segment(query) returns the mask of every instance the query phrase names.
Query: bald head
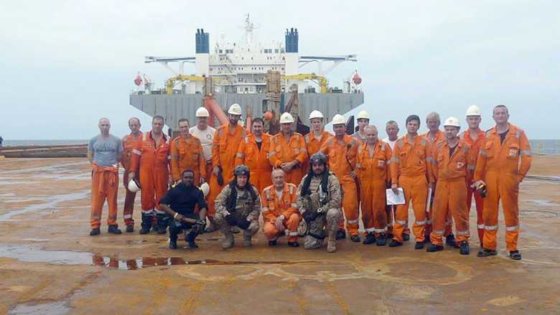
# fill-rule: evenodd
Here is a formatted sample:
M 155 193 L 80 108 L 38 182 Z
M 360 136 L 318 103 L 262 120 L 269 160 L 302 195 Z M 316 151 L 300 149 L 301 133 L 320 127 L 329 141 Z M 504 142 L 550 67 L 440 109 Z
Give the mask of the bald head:
M 272 172 L 272 181 L 275 188 L 279 190 L 279 189 L 283 189 L 285 181 L 285 172 L 281 169 L 277 168 L 279 169 L 274 169 Z
M 109 119 L 104 117 L 99 120 L 98 126 L 102 135 L 105 136 L 106 136 L 110 133 L 109 132 L 111 125 Z

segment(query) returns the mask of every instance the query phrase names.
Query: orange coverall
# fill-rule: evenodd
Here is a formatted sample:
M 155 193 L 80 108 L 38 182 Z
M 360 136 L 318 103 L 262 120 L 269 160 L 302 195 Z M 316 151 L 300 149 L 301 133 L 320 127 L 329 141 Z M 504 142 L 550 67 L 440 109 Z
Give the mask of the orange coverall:
M 327 155 L 329 168 L 338 178 L 342 189 L 342 202 L 343 210 L 346 220 L 347 230 L 351 236 L 358 235 L 359 217 L 358 198 L 356 180 L 352 177 L 352 173 L 355 169 L 359 143 L 354 137 L 345 134 L 341 141 L 334 136 L 327 140 L 319 150 Z M 343 229 L 344 222 L 340 222 L 340 228 Z
M 251 183 L 257 188 L 259 193 L 260 193 L 268 186 L 272 185 L 271 173 L 272 167 L 268 159 L 270 144 L 270 135 L 265 132 L 262 136 L 262 140 L 261 149 L 258 148 L 255 136 L 252 134 L 247 135 L 240 143 L 235 161 L 235 166 L 242 164 L 249 166 Z
M 206 162 L 203 155 L 203 151 L 200 140 L 193 136 L 189 136 L 186 138 L 179 136 L 172 140 L 170 145 L 171 167 L 172 178 L 174 182 L 181 180 L 182 172 L 187 169 L 193 170 L 194 174 L 194 185 L 198 186 L 200 183 L 200 177 L 207 178 L 206 169 Z
M 284 217 L 283 223 L 286 229 L 289 242 L 296 242 L 298 237 L 297 229 L 301 218 L 296 204 L 297 198 L 297 187 L 291 183 L 285 183 L 281 197 L 279 196 L 273 184 L 265 188 L 262 192 L 261 198 L 262 206 L 262 212 L 264 223 L 264 233 L 268 240 L 275 240 L 284 233 L 277 230 L 275 223 L 279 216 L 283 215 Z
M 430 131 L 422 135 L 426 140 L 428 144 L 428 157 L 427 162 L 432 163 L 434 161 L 438 143 L 446 141 L 445 137 L 445 133 L 438 129 L 434 137 L 431 136 Z M 430 235 L 432 228 L 432 213 L 433 203 L 435 199 L 435 188 L 431 196 L 431 203 L 427 206 L 426 211 L 426 224 L 425 229 L 426 237 Z M 445 234 L 446 236 L 452 233 L 452 220 L 450 213 L 445 223 L 446 227 Z
M 470 213 L 473 196 L 474 198 L 476 207 L 477 217 L 477 228 L 480 245 L 483 241 L 484 232 L 483 209 L 483 199 L 479 192 L 475 189 L 471 187 L 472 183 L 472 179 L 470 182 L 467 182 L 467 208 Z M 485 144 L 486 138 L 486 133 L 479 128 L 477 137 L 475 141 L 471 138 L 471 134 L 468 129 L 461 134 L 460 138 L 466 143 L 470 145 L 472 154 L 476 157 L 478 157 L 480 150 L 481 146 Z M 475 165 L 473 165 L 473 169 L 469 171 L 475 172 L 474 171 L 477 162 L 475 160 Z
M 323 144 L 333 135 L 327 131 L 323 131 L 319 139 L 314 136 L 312 131 L 304 136 L 304 140 L 306 145 L 307 152 L 309 157 L 318 152 Z M 309 172 L 309 160 L 306 160 L 302 168 L 305 175 Z
M 151 132 L 144 134 L 138 146 L 133 152 L 130 166 L 130 170 L 139 173 L 141 188 L 141 203 L 143 212 L 153 215 L 153 209 L 157 213 L 161 214 L 165 213 L 159 209 L 159 201 L 166 193 L 168 189 L 169 177 L 169 143 L 166 135 L 164 134 L 157 148 Z
M 280 168 L 280 165 L 285 162 L 290 162 L 297 160 L 299 164 L 286 173 L 286 181 L 299 186 L 303 176 L 303 171 L 302 167 L 308 158 L 304 139 L 302 135 L 296 132 L 293 132 L 288 141 L 282 133 L 279 133 L 271 137 L 271 143 L 270 147 L 269 160 L 273 167 Z
M 100 222 L 103 205 L 106 198 L 108 205 L 108 212 L 107 225 L 117 225 L 117 198 L 119 177 L 118 176 L 118 164 L 111 166 L 107 166 L 105 167 L 92 164 L 92 172 L 91 211 L 91 217 L 90 221 L 92 229 L 100 227 Z
M 454 221 L 457 235 L 456 239 L 458 243 L 469 240 L 469 212 L 467 208 L 467 182 L 471 181 L 474 166 L 476 157 L 470 149 L 469 145 L 460 140 L 450 157 L 450 148 L 447 141 L 439 142 L 434 152 L 436 158 L 433 162 L 431 175 L 432 179 L 431 182 L 437 182 L 434 204 L 432 215 L 433 229 L 430 235 L 431 243 L 435 245 L 443 245 L 442 238 L 445 232 L 447 218 L 451 215 Z
M 483 216 L 485 227 L 483 245 L 485 249 L 495 250 L 497 246 L 496 238 L 498 226 L 498 206 L 501 198 L 506 228 L 506 243 L 508 252 L 517 250 L 517 244 L 519 233 L 519 214 L 518 201 L 519 185 L 530 169 L 532 160 L 530 144 L 524 131 L 513 124 L 509 124 L 509 130 L 502 144 L 495 127 L 486 132 L 486 142 L 481 148 L 477 162 L 474 180 L 484 180 L 487 185 L 487 194 Z
M 389 179 L 389 163 L 392 157 L 392 152 L 390 146 L 382 141 L 377 141 L 373 148 L 373 152 L 370 152 L 368 145 L 365 143 L 359 146 L 356 165 L 357 174 L 360 184 L 360 188 L 362 219 L 366 233 L 374 233 L 378 236 L 381 233 L 385 233 L 387 226 L 386 197 L 386 186 Z
M 208 206 L 207 217 L 214 217 L 215 211 L 215 200 L 221 191 L 223 187 L 229 183 L 233 179 L 234 175 L 235 160 L 238 150 L 239 145 L 244 137 L 246 136 L 245 129 L 237 124 L 232 132 L 229 128 L 229 123 L 221 126 L 215 131 L 212 148 L 212 167 L 220 166 L 222 170 L 222 176 L 224 181 L 223 185 L 219 185 L 216 175 L 212 172 L 210 179 L 210 191 L 208 199 Z
M 123 184 L 125 188 L 125 199 L 124 204 L 123 217 L 125 225 L 134 225 L 133 212 L 136 193 L 128 190 L 128 184 L 130 179 L 129 174 L 130 165 L 133 153 L 133 150 L 139 146 L 142 139 L 143 134 L 141 132 L 137 135 L 129 134 L 122 138 L 123 148 L 123 155 L 121 163 L 124 169 L 123 180 Z
M 426 209 L 428 193 L 428 179 L 430 166 L 427 162 L 428 152 L 428 144 L 424 137 L 420 136 L 416 136 L 412 144 L 406 134 L 396 142 L 394 148 L 390 165 L 390 172 L 392 179 L 392 183 L 397 185 L 403 189 L 405 198 L 405 204 L 397 206 L 393 231 L 393 239 L 399 242 L 403 242 L 403 231 L 408 219 L 408 212 L 410 200 L 412 199 L 412 205 L 415 217 L 415 221 L 413 225 L 413 231 L 417 242 L 424 242 L 425 238 L 426 213 Z

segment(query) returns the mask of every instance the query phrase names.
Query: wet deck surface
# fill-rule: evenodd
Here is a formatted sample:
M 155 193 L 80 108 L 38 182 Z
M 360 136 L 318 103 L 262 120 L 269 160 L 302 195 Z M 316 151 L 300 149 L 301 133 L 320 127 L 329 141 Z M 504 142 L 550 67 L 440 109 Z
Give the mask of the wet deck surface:
M 506 257 L 502 220 L 499 233 L 499 256 L 489 258 L 477 258 L 478 242 L 476 238 L 474 210 L 471 214 L 471 255 L 466 257 L 449 248 L 437 254 L 414 250 L 411 242 L 400 248 L 368 246 L 347 241 L 339 242 L 337 254 L 327 254 L 325 250 L 307 251 L 301 248 L 288 248 L 283 240 L 278 248 L 268 248 L 261 232 L 252 248 L 243 248 L 239 240 L 233 250 L 221 251 L 219 233 L 206 234 L 202 236 L 197 250 L 181 248 L 174 251 L 167 249 L 167 237 L 124 233 L 117 236 L 106 234 L 105 209 L 101 236 L 89 237 L 89 164 L 83 159 L 2 159 L 0 165 L 0 314 L 129 313 L 142 314 L 159 313 L 176 314 L 289 314 L 456 313 L 521 313 L 560 313 L 560 241 L 557 236 L 560 226 L 560 157 L 535 157 L 531 176 L 524 181 L 521 188 L 521 235 L 519 244 L 524 260 L 517 262 Z M 118 205 L 122 210 L 122 188 Z M 138 226 L 139 212 L 135 211 L 134 216 Z M 122 212 L 118 221 L 122 228 Z

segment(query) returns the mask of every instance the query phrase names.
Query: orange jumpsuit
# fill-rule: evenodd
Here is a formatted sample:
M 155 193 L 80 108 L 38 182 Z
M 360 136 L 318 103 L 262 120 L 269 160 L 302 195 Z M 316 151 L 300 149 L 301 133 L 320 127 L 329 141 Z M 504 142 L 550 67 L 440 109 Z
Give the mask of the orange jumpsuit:
M 497 132 L 495 127 L 486 132 L 486 142 L 481 148 L 477 162 L 474 180 L 484 180 L 487 185 L 487 195 L 484 205 L 483 219 L 485 226 L 483 245 L 485 249 L 495 250 L 497 246 L 496 238 L 498 226 L 498 206 L 501 198 L 506 228 L 506 242 L 508 251 L 516 251 L 519 232 L 519 214 L 518 201 L 519 185 L 530 169 L 532 160 L 530 144 L 524 131 L 513 124 L 509 124 L 509 130 L 503 142 L 501 142 L 500 136 Z
M 470 212 L 473 196 L 474 198 L 476 207 L 477 215 L 477 228 L 479 240 L 482 245 L 484 232 L 483 209 L 483 199 L 480 194 L 477 190 L 471 187 L 472 181 L 467 183 L 467 208 Z M 461 134 L 460 138 L 466 143 L 470 145 L 472 154 L 476 157 L 478 157 L 481 146 L 485 144 L 486 138 L 485 132 L 479 129 L 477 138 L 474 141 L 471 137 L 471 133 L 467 130 Z M 476 160 L 474 166 L 473 164 L 473 169 L 469 171 L 474 171 L 476 164 Z
M 117 225 L 117 204 L 118 182 L 119 181 L 118 174 L 118 164 L 111 166 L 99 166 L 94 163 L 92 167 L 91 216 L 90 222 L 92 229 L 99 228 L 102 210 L 105 199 L 107 199 L 108 207 L 108 216 L 107 223 L 109 226 L 113 225 Z
M 309 157 L 318 152 L 323 144 L 333 135 L 328 132 L 323 130 L 319 139 L 314 136 L 312 131 L 304 136 L 304 140 L 306 145 L 307 152 Z M 309 160 L 306 160 L 303 167 L 303 173 L 306 174 L 309 172 Z
M 141 188 L 141 204 L 143 213 L 150 215 L 154 215 L 154 211 L 159 214 L 165 213 L 159 209 L 159 201 L 166 193 L 168 189 L 169 177 L 169 145 L 167 136 L 164 134 L 157 147 L 151 131 L 144 134 L 138 146 L 133 152 L 130 166 L 130 170 L 139 173 Z
M 405 198 L 405 204 L 397 206 L 393 231 L 393 239 L 399 242 L 403 242 L 403 232 L 408 219 L 408 211 L 411 198 L 415 217 L 415 221 L 413 225 L 413 231 L 417 242 L 425 242 L 425 226 L 427 222 L 426 211 L 428 192 L 428 177 L 430 165 L 427 163 L 428 151 L 428 144 L 424 137 L 420 136 L 416 136 L 412 144 L 406 134 L 396 142 L 394 148 L 390 166 L 390 171 L 392 179 L 392 183 L 397 185 L 403 189 Z
M 286 181 L 299 186 L 303 176 L 303 171 L 302 167 L 307 160 L 308 157 L 304 139 L 302 135 L 296 132 L 293 132 L 288 141 L 282 133 L 275 134 L 271 139 L 270 151 L 269 156 L 269 160 L 273 167 L 280 168 L 280 165 L 285 162 L 290 162 L 297 160 L 299 164 L 286 173 Z
M 281 196 L 279 196 L 274 186 L 271 185 L 265 188 L 262 192 L 261 198 L 262 206 L 262 212 L 264 223 L 264 233 L 268 240 L 275 240 L 284 233 L 277 230 L 275 223 L 278 217 L 282 215 L 284 218 L 283 223 L 286 229 L 286 233 L 289 242 L 296 242 L 298 237 L 297 229 L 301 218 L 296 204 L 297 198 L 297 187 L 291 183 L 285 183 Z
M 451 156 L 447 141 L 440 142 L 434 152 L 435 159 L 433 163 L 431 175 L 432 179 L 431 182 L 437 182 L 434 204 L 432 215 L 433 225 L 433 229 L 430 235 L 431 243 L 435 245 L 443 245 L 442 238 L 445 232 L 447 218 L 450 212 L 454 220 L 457 235 L 456 239 L 458 243 L 469 240 L 469 212 L 467 208 L 467 182 L 471 180 L 476 157 L 470 149 L 469 145 L 460 139 Z
M 422 135 L 426 140 L 428 144 L 428 157 L 427 162 L 432 163 L 434 161 L 438 143 L 446 141 L 445 137 L 445 133 L 438 129 L 434 137 L 431 136 L 430 131 Z M 431 195 L 431 200 L 430 204 L 426 207 L 426 221 L 425 232 L 428 237 L 431 233 L 432 227 L 432 219 L 431 214 L 435 197 L 435 188 Z M 452 233 L 452 222 L 451 215 L 450 213 L 445 223 L 446 225 L 446 229 L 445 234 L 446 236 Z
M 141 132 L 137 135 L 131 134 L 127 135 L 122 139 L 123 147 L 123 155 L 121 163 L 124 169 L 123 180 L 123 184 L 126 192 L 124 204 L 123 217 L 126 226 L 134 224 L 133 215 L 134 204 L 135 200 L 136 192 L 132 192 L 128 190 L 129 174 L 130 165 L 134 149 L 138 147 L 140 142 L 142 139 L 143 134 Z
M 210 191 L 208 199 L 208 208 L 207 217 L 214 217 L 215 211 L 215 201 L 224 186 L 228 184 L 233 179 L 234 175 L 235 160 L 238 150 L 239 145 L 244 137 L 246 136 L 245 129 L 237 124 L 232 132 L 229 128 L 229 123 L 226 124 L 221 126 L 215 131 L 212 148 L 212 166 L 214 167 L 218 166 L 222 168 L 223 185 L 219 185 L 216 175 L 212 172 L 209 185 L 210 185 Z
M 206 162 L 203 155 L 203 151 L 200 140 L 198 138 L 189 135 L 188 137 L 184 138 L 180 135 L 172 140 L 170 145 L 171 167 L 172 178 L 174 182 L 181 180 L 182 172 L 187 169 L 193 170 L 194 174 L 194 184 L 198 186 L 200 182 L 200 177 L 207 178 L 206 169 Z
M 356 165 L 356 159 L 359 143 L 354 137 L 345 134 L 341 140 L 333 136 L 324 143 L 320 151 L 327 155 L 329 168 L 338 178 L 343 192 L 342 199 L 343 210 L 346 220 L 347 229 L 351 236 L 358 235 L 359 217 L 358 198 L 356 180 L 352 177 L 352 173 L 355 169 Z M 341 222 L 341 227 L 342 230 L 344 222 Z
M 386 232 L 387 224 L 386 199 L 386 186 L 389 179 L 389 163 L 392 157 L 392 151 L 388 144 L 378 140 L 371 153 L 366 143 L 359 145 L 356 166 L 357 174 L 360 184 L 360 188 L 362 219 L 366 233 L 374 233 L 378 235 Z
M 265 132 L 262 136 L 262 141 L 260 150 L 257 144 L 254 134 L 250 134 L 244 137 L 239 146 L 235 162 L 235 166 L 242 164 L 249 166 L 251 182 L 257 188 L 259 193 L 263 191 L 264 188 L 272 184 L 271 175 L 272 167 L 268 159 L 270 144 L 270 135 Z

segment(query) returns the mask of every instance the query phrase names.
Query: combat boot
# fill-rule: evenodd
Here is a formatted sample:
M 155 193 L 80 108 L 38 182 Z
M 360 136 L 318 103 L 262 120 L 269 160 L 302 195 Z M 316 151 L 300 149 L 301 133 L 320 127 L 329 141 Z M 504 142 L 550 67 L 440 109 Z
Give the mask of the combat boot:
M 248 231 L 243 231 L 243 236 L 244 240 L 243 243 L 245 247 L 251 247 L 252 245 L 252 234 Z
M 328 253 L 332 253 L 336 252 L 336 232 L 332 231 L 334 232 L 329 232 L 329 234 L 327 244 L 327 251 Z
M 224 249 L 228 249 L 233 247 L 234 245 L 234 237 L 229 225 L 225 224 L 223 225 L 226 227 L 222 228 L 221 229 L 221 230 L 224 235 L 224 239 L 222 242 L 222 248 Z
M 338 231 L 337 229 L 336 236 L 336 240 L 338 240 L 345 239 L 346 237 L 346 233 L 344 229 L 339 229 Z
M 140 234 L 148 234 L 152 225 L 152 221 L 153 217 L 152 215 L 149 215 L 143 212 L 142 215 L 142 220 Z

